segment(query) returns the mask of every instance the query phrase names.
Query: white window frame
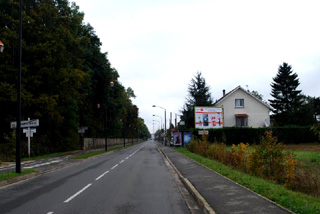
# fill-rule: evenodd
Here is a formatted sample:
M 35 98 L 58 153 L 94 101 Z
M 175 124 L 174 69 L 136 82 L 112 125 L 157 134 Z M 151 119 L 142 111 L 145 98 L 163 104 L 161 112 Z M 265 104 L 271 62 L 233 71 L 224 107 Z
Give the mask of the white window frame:
M 240 99 L 235 99 L 235 108 L 243 108 L 244 106 L 244 99 L 242 98 Z

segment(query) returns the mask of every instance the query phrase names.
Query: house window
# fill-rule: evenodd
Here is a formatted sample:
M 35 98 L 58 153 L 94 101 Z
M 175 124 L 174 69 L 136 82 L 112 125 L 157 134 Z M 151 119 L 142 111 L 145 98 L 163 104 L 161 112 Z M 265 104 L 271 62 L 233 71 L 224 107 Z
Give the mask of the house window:
M 235 107 L 244 107 L 244 99 L 235 99 Z
M 247 127 L 248 125 L 248 115 L 244 114 L 238 114 L 240 115 L 236 115 L 236 126 L 239 127 Z

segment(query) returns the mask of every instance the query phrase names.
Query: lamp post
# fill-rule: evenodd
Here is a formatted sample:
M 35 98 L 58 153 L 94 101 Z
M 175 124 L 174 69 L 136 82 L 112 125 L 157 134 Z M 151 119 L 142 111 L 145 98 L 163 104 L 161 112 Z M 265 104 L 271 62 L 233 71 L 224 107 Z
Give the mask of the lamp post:
M 154 120 L 152 121 L 157 122 L 160 124 L 160 121 Z M 158 124 L 158 129 L 160 127 Z
M 162 107 L 154 105 L 151 107 L 156 107 L 160 108 L 164 110 L 164 116 L 165 122 L 164 127 L 165 125 L 164 129 L 165 127 L 165 147 L 167 143 L 167 141 L 166 136 L 167 138 L 166 131 L 166 109 Z
M 175 129 L 177 125 L 177 116 L 179 116 L 181 118 L 182 115 L 176 114 L 175 112 Z
M 107 87 L 106 89 L 105 104 L 105 116 L 104 125 L 104 129 L 105 145 L 105 151 L 109 150 L 108 149 L 108 145 L 107 132 Z M 110 81 L 110 86 L 112 87 L 114 86 L 114 82 L 112 81 Z M 105 86 L 108 87 L 108 86 L 109 85 Z
M 158 117 L 161 119 L 160 128 L 162 128 L 162 117 L 157 115 L 153 115 L 153 116 Z
M 19 13 L 19 24 L 18 43 L 18 69 L 17 96 L 17 118 L 16 137 L 16 173 L 21 173 L 21 71 L 22 51 L 22 4 L 23 4 L 22 0 L 20 0 Z

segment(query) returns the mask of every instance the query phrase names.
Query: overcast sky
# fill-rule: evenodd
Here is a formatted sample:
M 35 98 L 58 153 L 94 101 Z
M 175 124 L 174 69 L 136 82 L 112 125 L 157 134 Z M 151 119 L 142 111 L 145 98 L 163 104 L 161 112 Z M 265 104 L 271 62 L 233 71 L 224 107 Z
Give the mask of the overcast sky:
M 120 75 L 119 81 L 126 87 L 131 87 L 137 97 L 133 101 L 139 108 L 139 116 L 143 118 L 150 131 L 155 131 L 158 127 L 156 120 L 160 121 L 160 117 L 152 117 L 153 114 L 161 116 L 164 121 L 164 109 L 151 107 L 157 105 L 167 109 L 167 120 L 171 114 L 179 114 L 186 100 L 188 85 L 198 70 L 201 72 L 210 88 L 214 100 L 220 99 L 223 88 L 227 92 L 240 85 L 246 89 L 258 91 L 266 101 L 270 97 L 272 78 L 276 76 L 279 65 L 285 62 L 289 63 L 300 79 L 300 88 L 305 95 L 320 97 L 320 91 L 320 15 L 319 11 L 320 5 L 319 0 L 225 0 L 74 0 L 85 14 L 84 21 L 91 24 L 95 30 L 102 43 L 102 52 L 108 52 L 108 59 Z

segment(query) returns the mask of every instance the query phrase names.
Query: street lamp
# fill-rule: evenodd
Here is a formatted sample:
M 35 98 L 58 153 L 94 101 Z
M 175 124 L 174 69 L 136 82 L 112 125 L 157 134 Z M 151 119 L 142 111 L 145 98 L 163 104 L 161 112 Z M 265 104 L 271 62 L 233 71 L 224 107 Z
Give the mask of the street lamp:
M 107 134 L 107 99 L 105 102 L 105 118 L 104 127 L 105 143 L 105 151 L 109 150 L 108 149 L 108 147 L 107 143 L 108 145 Z M 112 87 L 114 86 L 114 82 L 112 81 L 110 81 L 110 86 Z M 107 95 L 107 89 L 106 91 L 106 95 Z M 107 96 L 105 96 L 105 100 L 106 98 Z M 108 87 L 108 86 L 109 85 L 105 86 Z
M 177 125 L 177 116 L 179 116 L 181 118 L 182 115 L 176 114 L 175 112 L 175 129 Z
M 158 117 L 161 119 L 160 129 L 161 128 L 162 129 L 162 117 L 157 115 L 152 115 Z
M 17 87 L 17 118 L 16 137 L 16 173 L 21 173 L 21 73 L 22 53 L 22 0 L 20 0 L 19 3 L 19 22 L 18 41 L 18 68 Z M 5 46 L 2 46 L 2 51 L 4 47 Z
M 3 45 L 2 41 L 0 41 L 0 52 L 2 53 L 4 49 L 4 43 Z
M 152 121 L 157 122 L 160 124 L 160 121 L 154 120 Z M 158 129 L 160 127 L 158 124 Z
M 162 107 L 154 105 L 152 105 L 152 107 L 156 107 L 160 108 L 164 110 L 165 126 L 164 128 L 165 128 L 165 147 L 167 143 L 167 139 L 166 138 L 167 138 L 166 131 L 166 109 Z

